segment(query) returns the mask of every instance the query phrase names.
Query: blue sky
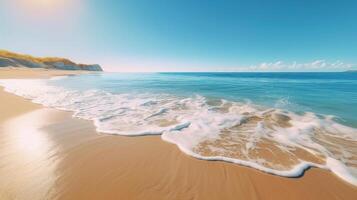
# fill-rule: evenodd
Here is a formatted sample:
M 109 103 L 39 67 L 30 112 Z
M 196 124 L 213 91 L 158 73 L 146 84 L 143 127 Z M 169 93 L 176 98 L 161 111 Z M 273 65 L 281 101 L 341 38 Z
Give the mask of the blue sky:
M 68 57 L 78 62 L 100 63 L 106 70 L 113 71 L 339 71 L 357 67 L 357 1 L 335 1 L 323 0 L 307 1 L 303 0 L 297 1 L 262 1 L 252 0 L 248 1 L 212 0 L 202 1 L 182 0 L 19 0 L 0 0 L 0 48 L 41 56 L 57 56 Z

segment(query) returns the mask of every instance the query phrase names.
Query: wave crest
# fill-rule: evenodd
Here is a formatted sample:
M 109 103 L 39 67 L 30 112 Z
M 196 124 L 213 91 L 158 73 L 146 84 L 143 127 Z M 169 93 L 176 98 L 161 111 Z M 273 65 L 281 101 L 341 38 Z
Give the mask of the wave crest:
M 50 85 L 44 80 L 1 80 L 0 85 L 4 86 L 6 91 L 19 95 L 46 106 L 73 111 L 75 117 L 94 121 L 98 131 L 104 133 L 135 136 L 139 135 L 160 134 L 163 140 L 176 144 L 184 152 L 199 159 L 228 161 L 251 167 L 270 173 L 282 176 L 300 176 L 306 168 L 312 166 L 330 170 L 343 179 L 357 186 L 357 130 L 335 122 L 331 116 L 321 116 L 310 112 L 299 114 L 276 108 L 264 108 L 253 104 L 205 98 L 201 96 L 181 97 L 165 94 L 113 94 L 99 90 L 78 91 Z

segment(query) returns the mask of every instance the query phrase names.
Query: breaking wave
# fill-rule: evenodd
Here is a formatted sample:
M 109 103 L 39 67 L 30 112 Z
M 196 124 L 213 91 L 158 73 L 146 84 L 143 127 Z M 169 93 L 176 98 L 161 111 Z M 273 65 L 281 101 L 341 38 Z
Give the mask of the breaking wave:
M 45 80 L 0 80 L 0 85 L 4 86 L 6 91 L 19 95 L 42 105 L 59 109 L 73 111 L 73 116 L 93 121 L 98 131 L 103 133 L 133 136 L 157 134 L 164 140 L 175 144 L 185 153 L 200 159 L 211 160 L 220 160 L 239 164 L 255 168 L 265 172 L 282 176 L 293 177 L 299 176 L 310 166 L 330 170 L 344 180 L 357 186 L 357 129 L 343 125 L 335 121 L 332 116 L 324 116 L 309 112 L 299 114 L 282 109 L 262 107 L 251 103 L 234 102 L 221 99 L 209 99 L 202 96 L 182 97 L 166 94 L 155 94 L 151 93 L 141 94 L 128 93 L 122 94 L 114 94 L 99 90 L 93 90 L 79 91 L 51 85 Z M 288 102 L 286 100 L 282 100 L 279 104 Z

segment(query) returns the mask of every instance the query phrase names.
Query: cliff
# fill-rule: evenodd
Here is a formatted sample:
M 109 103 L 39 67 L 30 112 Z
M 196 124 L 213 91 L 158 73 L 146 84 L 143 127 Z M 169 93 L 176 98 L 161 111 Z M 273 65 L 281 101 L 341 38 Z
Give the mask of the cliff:
M 72 61 L 68 59 L 63 58 L 51 57 L 35 57 L 28 55 L 19 54 L 11 52 L 4 50 L 0 50 L 0 67 L 17 67 L 40 68 L 52 69 L 71 70 L 75 70 L 98 71 L 103 71 L 99 64 L 94 64 L 90 65 L 84 64 L 79 64 Z

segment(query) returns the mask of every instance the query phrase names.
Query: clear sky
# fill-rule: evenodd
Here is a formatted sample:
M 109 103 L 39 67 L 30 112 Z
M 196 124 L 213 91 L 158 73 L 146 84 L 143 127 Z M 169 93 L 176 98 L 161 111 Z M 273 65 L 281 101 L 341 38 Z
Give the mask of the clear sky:
M 113 71 L 337 71 L 356 68 L 357 60 L 357 0 L 331 0 L 248 0 L 142 0 L 0 0 L 0 48 L 40 56 L 56 56 L 67 57 L 80 62 L 101 64 L 106 70 Z

